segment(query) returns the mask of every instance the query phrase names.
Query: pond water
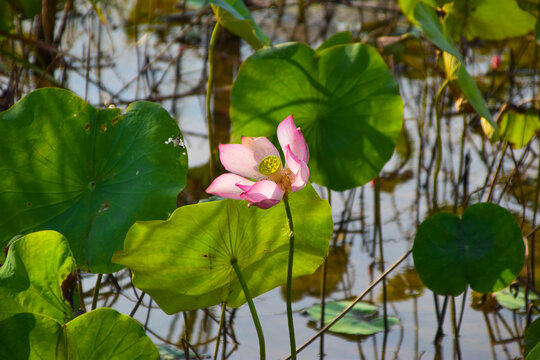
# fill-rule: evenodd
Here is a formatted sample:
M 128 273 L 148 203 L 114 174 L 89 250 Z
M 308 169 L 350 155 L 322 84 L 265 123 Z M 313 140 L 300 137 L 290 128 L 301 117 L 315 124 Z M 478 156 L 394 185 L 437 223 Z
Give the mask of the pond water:
M 376 212 L 377 182 L 372 182 L 352 190 L 329 193 L 326 188 L 314 185 L 320 196 L 331 201 L 335 229 L 327 265 L 325 301 L 353 299 L 361 293 L 385 270 L 411 249 L 417 227 L 435 208 L 461 213 L 464 205 L 486 200 L 496 165 L 500 162 L 501 148 L 499 143 L 492 144 L 482 136 L 478 119 L 473 112 L 460 113 L 456 109 L 453 89 L 449 89 L 443 101 L 442 142 L 442 165 L 438 180 L 438 199 L 433 199 L 433 174 L 435 166 L 435 95 L 443 81 L 433 66 L 437 55 L 433 47 L 419 38 L 399 39 L 410 27 L 394 1 L 360 2 L 310 2 L 305 10 L 306 25 L 297 25 L 298 4 L 290 2 L 252 1 L 254 18 L 275 44 L 292 40 L 308 41 L 314 47 L 336 32 L 350 30 L 355 38 L 376 47 L 392 70 L 398 82 L 404 105 L 404 127 L 394 155 L 380 174 L 380 209 L 381 235 L 376 230 Z M 182 1 L 121 0 L 108 3 L 98 2 L 106 21 L 104 25 L 88 2 L 75 1 L 62 42 L 66 60 L 62 84 L 94 105 L 125 107 L 134 100 L 148 100 L 161 103 L 177 121 L 184 135 L 189 158 L 188 185 L 177 201 L 180 206 L 205 197 L 204 190 L 209 183 L 209 156 L 205 107 L 206 64 L 209 38 L 214 22 L 211 12 L 188 6 L 182 16 Z M 382 281 L 363 298 L 401 320 L 386 333 L 362 337 L 327 333 L 298 354 L 300 359 L 342 359 L 513 359 L 521 357 L 526 319 L 524 309 L 484 311 L 479 299 L 468 290 L 454 301 L 460 329 L 457 341 L 452 333 L 452 303 L 443 296 L 436 297 L 423 285 L 414 269 L 411 254 L 386 278 L 384 294 Z M 495 86 L 492 96 L 517 103 L 535 96 L 537 83 L 536 58 L 531 55 L 534 41 L 529 37 L 499 42 L 468 43 L 468 69 L 484 86 Z M 211 357 L 217 335 L 220 306 L 168 316 L 146 295 L 133 317 L 144 325 L 153 342 L 178 349 L 187 341 L 202 358 Z M 493 201 L 511 210 L 522 226 L 524 236 L 531 231 L 538 169 L 538 138 L 522 149 L 506 149 L 492 197 Z M 223 35 L 219 49 L 214 110 L 217 142 L 227 142 L 229 134 L 228 99 L 231 82 L 242 60 L 252 53 L 251 47 L 230 35 Z M 254 301 L 265 333 L 268 359 L 281 359 L 289 354 L 284 286 L 257 297 Z M 227 312 L 228 335 L 219 358 L 238 359 L 255 359 L 258 353 L 258 340 L 248 308 L 244 306 Z M 314 274 L 293 281 L 293 307 L 297 346 L 315 334 L 319 325 L 306 316 L 305 309 L 320 301 L 322 268 Z M 98 306 L 109 306 L 129 315 L 134 308 L 140 292 L 131 285 L 129 271 L 103 276 Z M 96 275 L 84 274 L 83 286 L 87 307 L 91 304 Z M 438 326 L 437 306 L 441 308 L 448 301 L 440 339 L 435 342 Z M 491 65 L 493 55 L 502 56 L 501 73 L 495 73 Z M 18 84 L 23 94 L 35 88 L 35 79 Z M 527 206 L 520 202 L 520 185 L 528 187 Z M 513 71 L 511 86 L 505 71 Z M 280 3 L 286 3 L 280 20 Z M 382 254 L 378 242 L 379 234 L 382 240 Z

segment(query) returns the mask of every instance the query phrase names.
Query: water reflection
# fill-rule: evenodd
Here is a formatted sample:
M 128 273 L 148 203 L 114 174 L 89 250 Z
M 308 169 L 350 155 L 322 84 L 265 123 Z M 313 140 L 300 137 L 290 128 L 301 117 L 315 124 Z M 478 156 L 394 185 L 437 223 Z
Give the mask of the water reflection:
M 350 270 L 349 265 L 349 245 L 345 245 L 337 247 L 331 247 L 326 264 L 326 293 L 327 297 L 331 298 L 336 295 L 339 297 L 343 294 L 350 294 L 352 287 Z M 292 299 L 295 302 L 303 299 L 307 296 L 318 299 L 321 294 L 322 277 L 324 269 L 321 265 L 312 275 L 303 276 L 293 280 Z M 285 300 L 285 286 L 281 286 L 281 291 L 282 299 Z

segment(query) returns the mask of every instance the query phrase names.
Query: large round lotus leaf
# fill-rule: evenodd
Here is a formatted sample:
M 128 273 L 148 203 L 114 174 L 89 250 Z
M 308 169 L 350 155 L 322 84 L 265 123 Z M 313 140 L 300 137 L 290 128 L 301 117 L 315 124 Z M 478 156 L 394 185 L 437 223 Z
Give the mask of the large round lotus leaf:
M 362 185 L 376 177 L 393 152 L 396 139 L 402 127 L 402 101 L 395 80 L 379 54 L 369 46 L 359 43 L 336 46 L 317 52 L 306 45 L 298 43 L 288 43 L 257 51 L 242 64 L 232 89 L 231 102 L 232 139 L 237 142 L 241 136 L 264 136 L 276 140 L 276 127 L 284 118 L 292 114 L 296 125 L 301 128 L 310 149 L 311 157 L 309 163 L 312 181 L 336 190 L 343 190 Z
M 65 348 L 61 324 L 45 315 L 29 313 L 20 313 L 0 321 L 0 359 L 18 360 L 49 359 L 61 360 L 66 359 Z
M 377 306 L 363 302 L 357 302 L 352 309 L 343 316 L 340 320 L 330 327 L 329 331 L 337 333 L 353 335 L 371 335 L 385 330 L 384 317 L 376 316 Z M 333 301 L 325 304 L 325 324 L 330 322 L 351 304 L 349 301 Z M 320 322 L 321 316 L 321 304 L 315 304 L 305 311 L 314 321 Z M 399 319 L 388 315 L 386 323 L 390 326 L 399 323 Z
M 416 270 L 424 284 L 434 292 L 440 294 L 458 295 L 464 291 L 469 283 L 473 290 L 482 293 L 487 293 L 499 290 L 507 286 L 517 275 L 523 266 L 525 251 L 520 229 L 513 217 L 507 210 L 497 205 L 489 203 L 480 203 L 471 206 L 463 213 L 462 220 L 450 213 L 439 213 L 425 220 L 418 229 L 413 246 L 413 257 Z
M 181 136 L 178 126 L 162 107 L 148 102 L 137 102 L 130 105 L 122 115 L 119 109 L 98 110 L 66 90 L 49 88 L 35 91 L 22 99 L 10 109 L 0 114 L 0 245 L 4 245 L 15 235 L 46 229 L 57 230 L 66 236 L 79 267 L 94 272 L 111 272 L 120 269 L 109 261 L 114 251 L 121 249 L 126 232 L 136 220 L 163 219 L 176 207 L 176 196 L 185 184 L 187 157 L 185 149 L 175 145 L 179 141 L 167 141 Z
M 5 264 L 0 269 L 0 320 L 19 313 L 32 313 L 44 315 L 61 323 L 71 320 L 73 310 L 63 294 L 62 286 L 70 274 L 74 272 L 76 267 L 69 245 L 64 236 L 54 231 L 43 231 L 27 235 L 17 240 L 10 246 Z
M 517 0 L 491 1 L 493 0 L 456 0 L 451 6 L 446 4 L 445 9 L 448 13 L 447 21 L 447 26 L 453 37 L 457 39 L 463 36 L 469 39 L 478 38 L 494 40 L 525 35 L 529 32 L 535 29 L 536 20 L 535 17 L 520 7 Z
M 69 359 L 94 360 L 109 359 L 113 360 L 130 359 L 136 360 L 159 359 L 159 353 L 156 347 L 145 333 L 141 325 L 135 320 L 110 308 L 101 308 L 79 316 L 65 325 L 68 347 Z
M 237 307 L 245 303 L 245 296 L 230 261 L 237 261 L 253 298 L 286 282 L 289 241 L 289 231 L 284 205 L 280 203 L 267 210 L 247 206 L 246 201 L 225 200 L 201 203 L 178 208 L 167 221 L 136 222 L 126 236 L 124 252 L 115 253 L 113 261 L 130 268 L 133 273 L 133 284 L 149 294 L 167 314 L 207 307 L 226 301 L 230 307 Z M 319 198 L 313 188 L 310 186 L 299 192 L 290 194 L 290 205 L 294 222 L 295 244 L 293 277 L 313 273 L 327 254 L 333 228 L 329 203 Z

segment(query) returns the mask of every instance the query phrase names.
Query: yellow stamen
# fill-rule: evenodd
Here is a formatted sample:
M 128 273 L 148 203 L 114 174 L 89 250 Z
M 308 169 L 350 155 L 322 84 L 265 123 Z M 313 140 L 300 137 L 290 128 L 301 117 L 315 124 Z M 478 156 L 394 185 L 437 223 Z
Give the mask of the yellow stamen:
M 277 172 L 281 167 L 281 163 L 280 159 L 276 156 L 272 155 L 266 157 L 260 162 L 259 167 L 259 171 L 261 174 L 269 176 Z

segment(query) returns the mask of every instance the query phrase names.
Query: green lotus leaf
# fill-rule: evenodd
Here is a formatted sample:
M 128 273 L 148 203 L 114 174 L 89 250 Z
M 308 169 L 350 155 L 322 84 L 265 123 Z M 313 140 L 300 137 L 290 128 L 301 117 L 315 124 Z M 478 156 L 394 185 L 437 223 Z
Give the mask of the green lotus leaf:
M 8 2 L 6 1 L 0 1 L 0 31 L 6 32 L 10 32 L 13 28 L 14 27 L 13 20 L 14 16 L 13 16 L 11 8 Z M 0 62 L 0 66 L 4 67 L 4 64 Z M 5 71 L 9 71 L 6 67 Z M 3 67 L 2 70 L 4 70 Z
M 159 353 L 156 347 L 145 333 L 141 325 L 135 320 L 110 308 L 101 308 L 84 314 L 64 324 L 42 314 L 26 313 L 21 313 L 0 321 L 0 358 L 13 360 L 40 359 L 53 359 L 94 360 L 109 359 L 114 360 L 132 359 L 136 360 L 159 359 Z
M 385 330 L 383 317 L 376 316 L 378 306 L 363 302 L 359 302 L 337 322 L 329 328 L 329 331 L 337 333 L 353 335 L 371 335 Z M 350 301 L 333 301 L 325 304 L 325 325 L 331 321 L 350 305 Z M 305 311 L 312 320 L 319 322 L 321 317 L 321 304 L 315 304 Z M 399 323 L 399 319 L 388 315 L 387 322 L 389 326 Z
M 413 245 L 413 256 L 415 267 L 423 283 L 435 293 L 441 294 L 460 295 L 469 284 L 473 290 L 482 293 L 494 292 L 505 287 L 513 281 L 523 266 L 525 249 L 521 234 L 520 228 L 508 210 L 492 203 L 480 203 L 468 207 L 463 214 L 462 219 L 453 214 L 447 213 L 440 213 L 428 218 L 419 226 Z
M 61 324 L 55 320 L 43 314 L 27 313 L 19 313 L 0 321 L 0 359 L 20 360 L 37 359 L 49 359 L 62 360 L 67 358 L 65 352 L 65 344 L 63 336 Z
M 131 359 L 136 360 L 159 359 L 159 353 L 157 348 L 145 333 L 143 327 L 134 319 L 109 308 L 100 308 L 84 314 L 74 319 L 65 325 L 65 330 L 68 347 L 69 359 L 99 360 L 104 359 Z
M 282 203 L 266 210 L 247 206 L 247 201 L 221 200 L 180 207 L 165 221 L 136 222 L 127 234 L 124 251 L 115 253 L 112 260 L 131 269 L 135 286 L 149 294 L 167 314 L 212 306 L 224 301 L 233 308 L 245 303 L 245 296 L 230 261 L 237 261 L 252 296 L 257 296 L 286 282 L 289 239 L 289 230 L 285 210 Z M 329 242 L 333 229 L 329 203 L 320 199 L 312 187 L 308 186 L 301 191 L 288 195 L 294 223 L 295 241 L 293 276 L 296 277 L 314 272 L 327 255 Z
M 5 2 L 10 4 L 15 11 L 16 12 L 22 15 L 23 18 L 29 18 L 33 17 L 41 12 L 42 4 L 41 0 L 4 0 L 0 2 Z
M 540 354 L 540 346 L 538 345 L 540 342 L 540 319 L 537 319 L 532 322 L 526 330 L 523 340 L 524 342 L 524 354 L 526 357 L 526 359 L 538 359 L 538 357 L 534 357 L 535 353 L 536 355 Z M 531 357 L 527 356 L 532 352 Z M 534 349 L 534 352 L 531 351 Z
M 77 269 L 67 239 L 56 231 L 41 231 L 24 236 L 17 240 L 10 246 L 5 264 L 0 269 L 0 359 L 150 359 L 159 357 L 157 348 L 145 334 L 143 329 L 135 320 L 112 309 L 102 308 L 84 314 L 74 319 L 72 307 L 65 298 L 74 285 L 70 280 L 70 275 Z
M 244 40 L 256 50 L 271 44 L 268 38 L 259 26 L 254 21 L 248 9 L 242 0 L 209 0 L 215 15 L 221 25 Z
M 111 263 L 110 259 L 114 251 L 121 249 L 126 232 L 136 220 L 165 219 L 176 206 L 176 195 L 184 187 L 187 168 L 187 156 L 184 148 L 175 145 L 181 140 L 181 133 L 176 123 L 162 107 L 148 102 L 137 102 L 130 105 L 122 115 L 119 109 L 96 109 L 68 91 L 54 88 L 45 88 L 29 94 L 8 110 L 0 114 L 0 245 L 4 245 L 15 235 L 41 230 L 57 230 L 67 237 L 79 268 L 96 272 L 114 272 L 120 267 Z
M 414 8 L 413 15 L 414 13 L 414 18 L 420 25 L 426 37 L 434 44 L 442 50 L 454 56 L 461 62 L 462 60 L 462 56 L 451 40 L 447 37 L 437 15 L 433 10 L 431 6 L 422 2 L 418 2 Z
M 317 47 L 316 51 L 317 53 L 321 53 L 322 51 L 334 46 L 341 45 L 346 45 L 352 42 L 352 35 L 350 31 L 343 31 L 345 32 L 340 32 L 333 35 L 326 40 L 320 45 Z
M 524 0 L 508 0 L 496 2 L 488 0 L 458 0 L 454 1 L 446 0 L 398 0 L 399 6 L 410 21 L 415 24 L 419 23 L 415 13 L 415 7 L 419 2 L 431 7 L 441 7 L 445 12 L 445 22 L 452 38 L 457 39 L 463 36 L 468 39 L 477 38 L 495 40 L 524 35 L 535 28 L 538 7 L 537 2 Z
M 398 0 L 398 4 L 401 10 L 406 17 L 411 22 L 415 25 L 419 25 L 414 16 L 414 12 L 416 5 L 421 2 L 432 7 L 438 7 L 443 5 L 448 2 L 453 0 Z
M 515 148 L 520 148 L 528 144 L 535 134 L 540 131 L 540 117 L 538 111 L 531 108 L 524 112 L 520 112 L 513 110 L 506 111 L 500 120 L 500 131 L 501 139 L 509 142 L 514 145 Z
M 448 16 L 446 21 L 449 31 L 455 39 L 463 36 L 468 39 L 479 38 L 493 40 L 504 39 L 510 37 L 522 36 L 535 29 L 536 19 L 534 16 L 521 8 L 516 0 L 507 0 L 494 2 L 490 0 L 459 0 L 453 2 L 453 6 L 446 6 L 445 8 L 448 12 Z
M 514 293 L 511 289 L 507 287 L 499 291 L 494 294 L 497 301 L 500 305 L 508 309 L 513 310 L 518 310 L 526 306 L 525 295 L 524 287 L 520 287 L 517 293 Z M 529 301 L 534 301 L 538 299 L 538 297 L 535 293 L 529 292 L 528 297 Z
M 392 156 L 396 140 L 402 127 L 402 100 L 393 76 L 380 56 L 373 48 L 360 43 L 333 46 L 318 52 L 301 43 L 287 43 L 270 48 L 261 49 L 248 58 L 241 66 L 231 92 L 231 103 L 232 141 L 239 141 L 241 136 L 266 136 L 277 144 L 275 130 L 280 121 L 292 114 L 296 125 L 300 127 L 309 146 L 311 155 L 309 163 L 312 181 L 336 190 L 343 190 L 362 185 L 376 177 L 384 165 Z
M 0 320 L 7 318 L 20 313 L 32 313 L 42 315 L 61 323 L 65 322 L 72 318 L 73 309 L 64 295 L 62 286 L 76 268 L 68 242 L 63 235 L 54 231 L 42 231 L 27 235 L 17 240 L 10 246 L 5 264 L 0 268 Z
M 535 346 L 528 352 L 526 358 L 525 356 L 525 360 L 536 360 L 540 359 L 540 344 L 538 344 Z

